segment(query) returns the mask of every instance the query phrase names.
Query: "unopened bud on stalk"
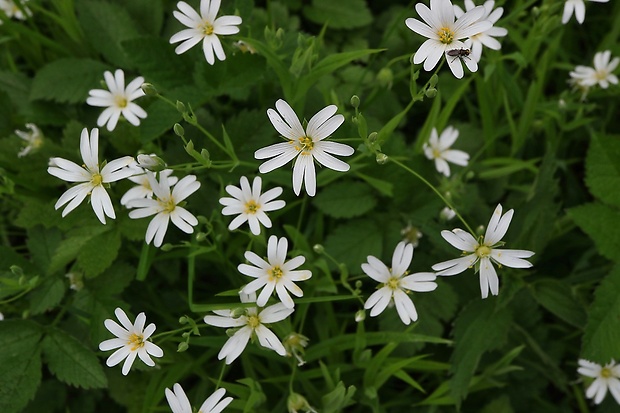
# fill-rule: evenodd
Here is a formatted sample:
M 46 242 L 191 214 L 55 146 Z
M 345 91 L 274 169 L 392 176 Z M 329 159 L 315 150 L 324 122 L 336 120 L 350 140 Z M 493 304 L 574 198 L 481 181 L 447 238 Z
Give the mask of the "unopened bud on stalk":
M 425 96 L 428 98 L 432 98 L 436 97 L 437 93 L 437 89 L 429 87 L 425 92 Z
M 353 95 L 351 98 L 350 102 L 353 107 L 357 109 L 359 107 L 360 103 L 360 99 L 357 95 Z
M 177 100 L 176 105 L 177 111 L 182 114 L 185 114 L 187 111 L 186 107 L 183 102 Z
M 376 156 L 376 162 L 381 165 L 385 164 L 387 163 L 389 159 L 387 155 L 382 153 L 378 153 Z
M 314 252 L 318 254 L 323 254 L 325 250 L 323 245 L 319 244 L 315 244 L 313 247 Z
M 176 135 L 180 137 L 183 137 L 185 132 L 184 133 L 184 129 L 179 123 L 175 123 L 173 127 L 173 130 Z
M 159 93 L 157 89 L 150 83 L 143 83 L 141 86 L 142 91 L 146 94 L 145 95 L 151 96 L 155 96 L 159 95 Z

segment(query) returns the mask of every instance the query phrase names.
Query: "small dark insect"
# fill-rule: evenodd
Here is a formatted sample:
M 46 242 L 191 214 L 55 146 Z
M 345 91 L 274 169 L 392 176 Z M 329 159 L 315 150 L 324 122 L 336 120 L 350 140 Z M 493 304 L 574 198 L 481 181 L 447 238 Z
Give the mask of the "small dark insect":
M 461 59 L 468 58 L 471 53 L 470 49 L 465 49 L 461 48 L 459 49 L 455 49 L 449 50 L 445 53 L 449 56 L 454 57 L 454 58 L 451 62 L 451 63 L 458 58 Z

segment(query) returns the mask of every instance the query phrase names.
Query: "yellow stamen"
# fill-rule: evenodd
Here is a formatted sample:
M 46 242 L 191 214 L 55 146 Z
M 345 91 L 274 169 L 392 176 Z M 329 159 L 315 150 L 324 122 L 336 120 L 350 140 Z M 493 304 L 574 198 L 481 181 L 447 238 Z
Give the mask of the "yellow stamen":
M 400 279 L 396 277 L 393 276 L 384 284 L 388 287 L 393 290 L 399 289 L 400 287 Z
M 248 325 L 253 329 L 257 328 L 261 323 L 260 324 L 260 319 L 256 316 L 253 315 L 253 316 L 248 317 Z
M 115 102 L 116 106 L 120 108 L 124 108 L 127 107 L 128 103 L 128 102 L 125 96 L 116 96 L 115 98 Z
M 260 207 L 254 200 L 250 200 L 252 201 L 247 202 L 245 206 L 245 213 L 248 214 L 256 214 L 260 208 Z
M 202 29 L 203 33 L 208 36 L 213 34 L 214 32 L 214 26 L 208 23 L 204 23 L 204 25 Z
M 475 253 L 478 257 L 483 258 L 489 255 L 491 255 L 490 254 L 492 250 L 491 248 L 485 245 L 480 245 L 475 249 Z
M 97 173 L 96 173 L 92 175 L 91 182 L 93 185 L 94 186 L 99 186 L 103 182 L 103 178 L 101 174 Z
M 438 31 L 439 41 L 444 44 L 451 44 L 454 39 L 454 34 L 452 30 L 448 28 L 444 27 L 445 28 L 442 28 Z
M 297 151 L 302 151 L 302 155 L 306 155 L 310 153 L 312 150 L 314 146 L 314 142 L 313 142 L 312 138 L 305 136 L 299 138 L 299 142 L 301 145 L 301 147 L 297 146 L 295 147 Z
M 129 339 L 128 344 L 131 345 L 131 351 L 135 351 L 145 346 L 144 345 L 145 341 L 143 335 L 141 334 L 132 333 L 129 337 Z
M 276 266 L 268 270 L 269 280 L 271 282 L 279 280 L 284 274 L 282 269 L 278 266 Z
M 164 212 L 168 213 L 169 214 L 174 211 L 176 207 L 176 203 L 175 203 L 173 198 L 171 196 L 170 198 L 164 199 L 158 199 L 159 204 L 163 207 Z
M 608 378 L 613 376 L 613 372 L 609 368 L 605 367 L 603 367 L 601 371 L 600 376 L 603 378 Z

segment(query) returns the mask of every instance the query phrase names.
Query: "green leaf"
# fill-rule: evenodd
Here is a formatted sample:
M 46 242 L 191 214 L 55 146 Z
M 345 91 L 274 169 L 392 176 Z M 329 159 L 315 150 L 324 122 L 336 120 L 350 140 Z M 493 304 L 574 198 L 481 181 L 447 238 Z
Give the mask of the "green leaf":
M 47 270 L 51 262 L 53 254 L 62 238 L 61 232 L 57 228 L 47 229 L 37 226 L 28 231 L 27 245 L 33 260 L 41 273 L 48 274 Z
M 107 385 L 107 380 L 102 367 L 97 357 L 93 351 L 83 345 L 80 341 L 61 330 L 54 328 L 49 330 L 48 334 L 43 341 L 43 351 L 50 371 L 61 381 L 76 387 L 80 387 L 85 389 L 98 388 L 105 388 Z
M 29 296 L 30 304 L 30 310 L 33 315 L 40 314 L 52 309 L 57 305 L 58 305 L 64 296 L 66 289 L 66 285 L 63 279 L 56 276 L 49 276 L 39 285 L 32 292 Z
M 70 233 L 68 237 L 60 243 L 54 253 L 50 266 L 49 274 L 62 269 L 72 261 L 76 259 L 82 248 L 94 237 L 110 229 L 102 225 L 98 225 L 96 226 L 84 226 Z
M 586 160 L 586 183 L 593 195 L 603 202 L 613 206 L 620 207 L 620 179 L 620 164 L 617 159 L 620 159 L 620 140 L 609 137 L 602 138 L 595 135 L 592 138 Z
M 381 256 L 383 241 L 381 235 L 381 230 L 377 224 L 369 220 L 354 220 L 338 227 L 326 238 L 324 245 L 327 252 L 337 260 L 344 263 L 351 271 L 360 271 L 361 264 L 365 262 L 368 255 Z
M 327 26 L 334 29 L 351 29 L 363 27 L 369 25 L 372 21 L 372 15 L 364 0 L 340 0 L 336 1 L 330 0 L 313 0 L 312 5 L 304 7 L 303 12 L 306 17 L 311 21 L 318 24 Z
M 609 259 L 615 261 L 620 260 L 620 231 L 617 231 L 617 225 L 620 218 L 620 211 L 596 202 L 579 206 L 568 210 L 568 214 L 572 217 L 576 224 L 593 239 L 597 247 L 599 253 Z
M 545 308 L 563 320 L 580 329 L 583 328 L 586 322 L 586 313 L 581 303 L 576 300 L 569 285 L 562 281 L 547 279 L 537 281 L 533 285 L 533 294 L 536 300 Z
M 620 343 L 620 265 L 616 265 L 604 279 L 595 291 L 594 300 L 589 310 L 588 321 L 583 335 L 581 356 L 591 361 L 603 364 L 608 362 L 613 358 L 617 360 L 620 358 L 620 348 L 617 343 Z
M 376 199 L 373 195 L 371 189 L 365 184 L 358 182 L 338 182 L 323 189 L 316 197 L 313 202 L 316 207 L 324 213 L 335 218 L 350 218 L 362 215 L 375 207 L 376 203 Z
M 35 99 L 53 100 L 60 103 L 83 103 L 86 99 L 88 95 L 88 91 L 95 88 L 101 88 L 98 84 L 98 80 L 103 80 L 103 73 L 110 68 L 101 62 L 89 59 L 77 58 L 67 58 L 65 59 L 60 59 L 48 64 L 38 71 L 32 83 L 30 94 L 30 99 L 37 100 Z
M 353 404 L 352 399 L 356 391 L 356 387 L 352 385 L 345 389 L 344 383 L 341 380 L 332 391 L 322 396 L 323 408 L 319 411 L 326 413 L 332 413 L 341 412 L 343 408 L 351 404 Z
M 28 320 L 5 320 L 0 323 L 0 362 L 0 411 L 4 413 L 15 413 L 20 412 L 27 402 L 33 398 L 41 380 L 40 339 L 43 333 L 37 324 Z
M 475 373 L 482 355 L 491 350 L 498 348 L 504 343 L 511 324 L 511 315 L 507 308 L 495 310 L 495 300 L 491 298 L 486 300 L 477 300 L 465 308 L 459 315 L 455 323 L 454 333 L 455 339 L 455 348 L 451 359 L 453 378 L 452 376 L 450 394 L 458 404 L 466 397 L 469 391 L 470 382 Z
M 30 197 L 21 197 L 22 205 L 16 220 L 15 224 L 20 227 L 25 228 L 31 228 L 41 224 L 47 227 L 53 226 L 62 220 L 61 214 L 56 212 L 54 208 L 55 200 L 45 202 L 39 199 Z
M 94 237 L 86 242 L 80 249 L 77 259 L 77 263 L 84 272 L 86 277 L 91 278 L 99 275 L 113 263 L 116 258 L 121 247 L 121 238 L 119 232 L 115 230 L 110 230 Z

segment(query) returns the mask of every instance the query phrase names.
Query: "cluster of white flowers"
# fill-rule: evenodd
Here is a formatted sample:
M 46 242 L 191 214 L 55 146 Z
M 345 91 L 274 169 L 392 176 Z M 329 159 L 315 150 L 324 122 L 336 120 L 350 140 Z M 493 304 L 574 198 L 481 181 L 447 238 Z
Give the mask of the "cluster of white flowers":
M 569 83 L 576 89 L 581 91 L 582 95 L 582 101 L 586 97 L 590 89 L 597 85 L 606 90 L 611 84 L 618 85 L 618 77 L 612 73 L 617 69 L 620 62 L 620 57 L 611 58 L 611 51 L 607 50 L 601 52 L 597 52 L 594 57 L 593 62 L 594 67 L 583 66 L 581 65 L 576 66 L 574 70 L 569 73 L 570 77 Z

